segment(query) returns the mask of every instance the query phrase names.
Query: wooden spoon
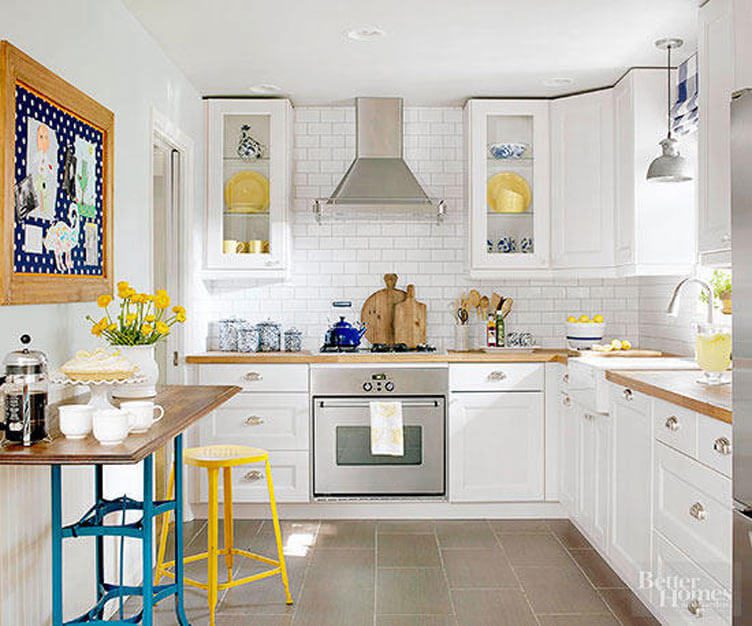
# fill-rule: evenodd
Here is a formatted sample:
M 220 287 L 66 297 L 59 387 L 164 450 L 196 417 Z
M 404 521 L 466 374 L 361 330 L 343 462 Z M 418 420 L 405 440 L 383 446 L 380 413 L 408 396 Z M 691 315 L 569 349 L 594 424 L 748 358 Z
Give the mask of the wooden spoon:
M 501 304 L 502 298 L 497 292 L 493 292 L 490 304 L 490 310 L 495 314 L 498 310 Z
M 468 295 L 468 303 L 471 308 L 477 308 L 479 304 L 481 299 L 481 294 L 475 289 L 471 289 Z
M 502 318 L 506 318 L 511 311 L 513 303 L 513 298 L 506 298 L 501 307 Z
M 489 298 L 486 296 L 482 296 L 479 304 L 481 315 L 481 319 L 487 319 L 489 306 Z

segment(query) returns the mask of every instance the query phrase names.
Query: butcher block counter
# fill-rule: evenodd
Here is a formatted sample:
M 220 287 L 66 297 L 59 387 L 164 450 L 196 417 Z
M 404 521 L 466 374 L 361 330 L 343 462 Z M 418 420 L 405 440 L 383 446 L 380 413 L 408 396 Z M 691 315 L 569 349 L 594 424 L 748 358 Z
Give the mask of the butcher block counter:
M 678 371 L 674 370 L 608 370 L 605 379 L 617 384 L 689 409 L 728 423 L 732 423 L 732 385 L 708 386 L 700 384 L 696 381 L 702 376 L 702 372 L 695 370 Z
M 551 362 L 566 363 L 569 356 L 577 356 L 577 352 L 565 349 L 555 349 L 535 348 L 532 352 L 514 351 L 499 353 L 488 353 L 480 351 L 456 352 L 452 351 L 446 352 L 373 353 L 369 352 L 345 353 L 293 352 L 267 352 L 249 353 L 227 352 L 209 352 L 187 356 L 186 362 L 192 364 L 268 364 L 357 363 L 542 363 Z

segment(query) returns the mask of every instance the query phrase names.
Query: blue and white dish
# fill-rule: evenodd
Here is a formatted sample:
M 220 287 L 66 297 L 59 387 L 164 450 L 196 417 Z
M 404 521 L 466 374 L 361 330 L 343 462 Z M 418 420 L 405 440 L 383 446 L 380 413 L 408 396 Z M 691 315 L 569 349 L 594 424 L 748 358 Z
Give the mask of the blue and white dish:
M 488 148 L 490 156 L 495 159 L 518 159 L 522 158 L 529 145 L 525 143 L 493 143 L 495 144 L 490 144 Z
M 534 252 L 533 237 L 523 237 L 520 241 L 520 252 L 526 254 L 530 254 Z
M 489 253 L 493 253 L 495 248 L 494 244 L 492 240 L 488 239 L 487 242 L 487 252 Z
M 513 253 L 517 251 L 517 245 L 516 241 L 513 237 L 505 236 L 500 238 L 497 244 L 497 251 L 500 253 Z

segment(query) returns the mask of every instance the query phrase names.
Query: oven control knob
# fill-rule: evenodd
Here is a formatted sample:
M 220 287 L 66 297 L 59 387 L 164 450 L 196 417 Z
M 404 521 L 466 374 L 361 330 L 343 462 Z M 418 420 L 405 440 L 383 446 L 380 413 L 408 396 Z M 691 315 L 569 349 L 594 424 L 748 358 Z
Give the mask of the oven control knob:
M 391 392 L 394 391 L 395 386 L 393 382 L 390 381 L 385 384 L 385 389 L 387 392 Z
M 368 382 L 364 382 L 362 387 L 365 392 L 369 392 L 372 391 L 373 385 L 372 387 L 372 383 Z

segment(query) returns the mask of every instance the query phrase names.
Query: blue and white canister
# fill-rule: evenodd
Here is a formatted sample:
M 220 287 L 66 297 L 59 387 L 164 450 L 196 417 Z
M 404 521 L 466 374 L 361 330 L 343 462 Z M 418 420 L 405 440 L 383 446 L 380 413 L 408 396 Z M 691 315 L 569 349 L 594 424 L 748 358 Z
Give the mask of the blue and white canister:
M 284 350 L 287 352 L 300 352 L 302 349 L 302 332 L 295 328 L 289 328 L 284 333 Z
M 238 327 L 243 321 L 235 318 L 228 318 L 219 321 L 219 326 L 218 349 L 221 351 L 237 351 L 238 347 Z
M 259 335 L 259 352 L 279 352 L 281 349 L 281 325 L 271 320 L 267 320 L 257 324 Z
M 243 323 L 238 329 L 238 351 L 248 353 L 254 353 L 259 351 L 259 332 L 257 326 L 247 323 Z
M 525 254 L 532 254 L 534 250 L 533 237 L 523 237 L 520 241 L 520 251 Z
M 500 253 L 513 253 L 517 251 L 517 244 L 514 238 L 510 236 L 504 236 L 499 239 L 497 246 L 497 251 Z

